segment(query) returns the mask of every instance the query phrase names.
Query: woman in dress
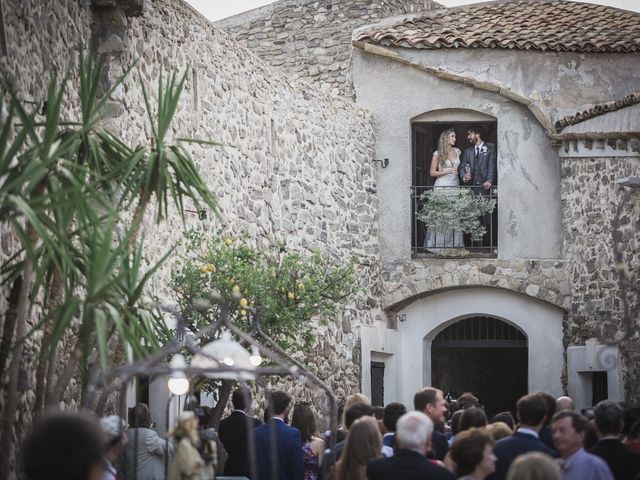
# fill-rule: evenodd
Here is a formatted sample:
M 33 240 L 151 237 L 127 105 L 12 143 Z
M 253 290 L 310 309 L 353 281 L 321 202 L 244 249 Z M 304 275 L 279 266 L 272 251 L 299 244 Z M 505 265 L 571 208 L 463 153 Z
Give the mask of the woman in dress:
M 175 453 L 169 466 L 168 475 L 168 480 L 213 480 L 215 476 L 212 464 L 207 464 L 202 458 L 197 448 L 199 440 L 198 435 L 198 419 L 193 411 L 183 411 L 178 418 L 177 425 L 174 430 L 167 434 L 169 437 L 173 437 L 175 442 Z
M 301 434 L 304 465 L 304 480 L 317 480 L 319 476 L 319 466 L 322 460 L 325 444 L 323 440 L 317 436 L 317 428 L 314 414 L 309 405 L 305 403 L 300 403 L 295 406 L 292 417 L 291 426 L 300 430 Z
M 458 171 L 460 160 L 461 151 L 455 147 L 456 139 L 456 134 L 454 128 L 449 128 L 441 133 L 438 143 L 438 150 L 435 151 L 432 157 L 430 169 L 430 175 L 436 178 L 434 185 L 434 192 L 439 187 L 452 187 L 459 186 L 460 182 Z M 451 248 L 464 246 L 462 231 L 455 231 L 451 229 L 444 232 L 435 232 L 431 228 L 427 228 L 427 232 L 425 240 L 425 246 L 430 251 L 436 253 L 438 248 Z
M 455 438 L 449 454 L 454 465 L 454 469 L 459 479 L 470 480 L 483 480 L 489 475 L 495 472 L 496 457 L 493 452 L 494 442 L 490 435 L 481 429 L 473 428 L 472 429 L 461 432 Z

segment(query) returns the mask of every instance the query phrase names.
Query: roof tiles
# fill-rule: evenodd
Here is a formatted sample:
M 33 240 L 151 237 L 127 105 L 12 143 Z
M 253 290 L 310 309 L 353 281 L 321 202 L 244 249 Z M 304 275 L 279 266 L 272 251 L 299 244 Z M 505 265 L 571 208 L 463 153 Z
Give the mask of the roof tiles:
M 484 3 L 448 9 L 440 9 L 422 13 L 409 18 L 403 17 L 385 26 L 381 24 L 365 27 L 357 32 L 354 40 L 384 46 L 427 49 L 456 48 L 485 48 L 552 51 L 557 52 L 617 52 L 624 53 L 640 51 L 640 14 L 600 5 L 572 2 L 564 0 L 516 0 L 508 2 Z

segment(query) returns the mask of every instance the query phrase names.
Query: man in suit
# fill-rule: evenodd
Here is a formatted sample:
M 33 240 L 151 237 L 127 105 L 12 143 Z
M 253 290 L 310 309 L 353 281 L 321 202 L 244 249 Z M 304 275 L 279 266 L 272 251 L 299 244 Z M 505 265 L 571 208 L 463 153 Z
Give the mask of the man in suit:
M 471 185 L 481 193 L 486 194 L 490 194 L 490 188 L 496 184 L 497 153 L 495 144 L 484 141 L 483 137 L 485 133 L 484 128 L 476 125 L 474 125 L 468 128 L 468 140 L 471 146 L 464 150 L 459 168 L 459 175 L 462 185 Z
M 250 472 L 248 453 L 248 428 L 252 429 L 263 424 L 258 418 L 249 417 L 247 413 L 250 407 L 251 399 L 248 392 L 246 399 L 244 393 L 241 389 L 237 389 L 232 394 L 232 402 L 234 410 L 229 416 L 219 422 L 218 435 L 228 455 L 224 468 L 224 476 L 249 476 Z
M 573 401 L 570 397 L 566 396 L 561 396 L 556 399 L 556 406 L 555 411 L 558 412 L 562 410 L 573 410 L 575 409 L 575 405 Z
M 520 427 L 512 436 L 504 438 L 498 441 L 494 449 L 494 453 L 497 458 L 495 473 L 489 476 L 486 480 L 504 480 L 510 465 L 517 456 L 530 452 L 541 452 L 551 457 L 555 457 L 555 452 L 541 442 L 538 435 L 544 424 L 547 411 L 547 405 L 544 399 L 538 394 L 529 394 L 519 399 L 516 406 Z
M 471 186 L 475 193 L 483 195 L 490 195 L 492 186 L 496 185 L 497 177 L 497 152 L 495 144 L 484 141 L 485 131 L 484 127 L 477 125 L 473 125 L 467 130 L 468 135 L 467 138 L 471 146 L 463 152 L 459 168 L 460 185 Z M 486 229 L 488 233 L 492 227 L 492 214 L 485 214 L 481 219 L 482 224 Z M 488 246 L 487 242 L 489 239 L 485 237 L 484 245 Z
M 457 477 L 452 473 L 426 457 L 427 452 L 429 451 L 433 429 L 433 423 L 428 416 L 420 412 L 413 411 L 404 415 L 398 420 L 396 428 L 396 439 L 398 450 L 393 457 L 374 460 L 367 467 L 367 476 L 369 480 L 394 480 L 398 479 L 409 480 L 427 479 L 432 480 L 453 480 Z
M 447 407 L 442 391 L 431 387 L 425 387 L 418 391 L 414 396 L 414 409 L 419 412 L 426 414 L 435 426 L 444 426 Z M 431 437 L 432 455 L 439 460 L 443 461 L 449 448 L 446 436 L 435 428 L 433 428 Z
M 383 437 L 383 445 L 395 449 L 395 434 L 397 426 L 397 422 L 406 412 L 406 408 L 402 403 L 396 402 L 392 402 L 385 406 L 383 414 L 383 422 L 386 432 Z
M 640 472 L 640 455 L 629 450 L 622 444 L 619 438 L 620 433 L 623 427 L 623 410 L 618 403 L 608 400 L 604 400 L 597 405 L 594 411 L 594 416 L 596 429 L 599 439 L 598 443 L 591 449 L 591 453 L 595 454 L 605 460 L 614 476 L 615 480 L 633 480 Z
M 301 434 L 299 430 L 288 425 L 288 417 L 292 404 L 291 396 L 282 391 L 273 391 L 268 394 L 267 401 L 267 411 L 270 418 L 269 422 L 259 427 L 254 430 L 258 478 L 252 480 L 303 480 L 304 470 Z

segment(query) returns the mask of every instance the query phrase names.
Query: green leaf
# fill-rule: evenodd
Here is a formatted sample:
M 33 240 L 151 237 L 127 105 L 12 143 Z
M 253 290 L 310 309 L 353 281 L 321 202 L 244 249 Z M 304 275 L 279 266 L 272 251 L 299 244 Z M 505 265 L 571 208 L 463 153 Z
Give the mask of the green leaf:
M 108 363 L 108 357 L 109 353 L 108 348 L 108 327 L 107 316 L 103 310 L 99 309 L 95 309 L 93 312 L 96 335 L 101 366 L 103 370 L 106 370 Z

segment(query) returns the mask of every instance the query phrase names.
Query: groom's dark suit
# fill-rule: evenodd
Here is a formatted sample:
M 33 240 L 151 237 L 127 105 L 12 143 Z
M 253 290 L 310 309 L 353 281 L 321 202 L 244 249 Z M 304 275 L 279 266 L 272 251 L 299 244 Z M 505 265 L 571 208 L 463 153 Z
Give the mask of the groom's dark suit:
M 491 189 L 485 191 L 482 187 L 483 183 L 490 182 L 492 186 L 496 184 L 496 176 L 497 154 L 495 144 L 484 142 L 478 149 L 478 155 L 476 155 L 476 149 L 475 145 L 466 149 L 463 153 L 459 169 L 460 184 L 477 187 L 478 193 L 489 194 Z M 471 169 L 471 180 L 467 182 L 464 181 L 465 169 L 465 164 L 469 164 Z
M 495 144 L 484 142 L 479 147 L 473 146 L 466 149 L 463 153 L 458 172 L 461 185 L 471 186 L 475 193 L 483 195 L 491 195 L 491 188 L 485 190 L 482 185 L 486 182 L 490 182 L 492 186 L 496 185 L 497 154 Z M 492 214 L 485 214 L 480 219 L 482 224 L 488 233 L 492 228 Z M 464 182 L 465 170 L 467 163 L 470 167 L 471 180 Z M 487 246 L 492 241 L 486 234 L 481 245 Z M 493 229 L 497 230 L 497 224 L 494 223 Z

